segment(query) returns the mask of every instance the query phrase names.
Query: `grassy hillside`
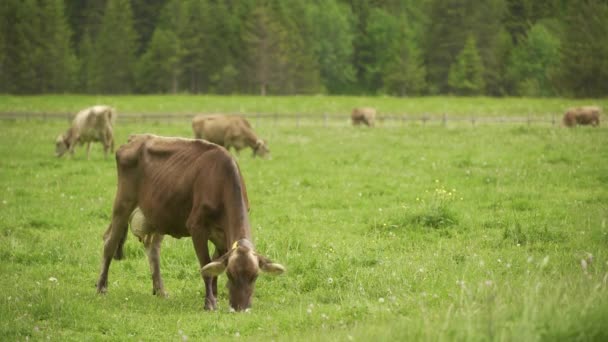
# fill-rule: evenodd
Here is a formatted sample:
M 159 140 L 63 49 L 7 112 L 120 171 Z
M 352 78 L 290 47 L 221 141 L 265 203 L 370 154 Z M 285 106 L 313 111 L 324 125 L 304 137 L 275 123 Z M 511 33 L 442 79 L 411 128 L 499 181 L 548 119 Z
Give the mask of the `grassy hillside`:
M 281 97 L 237 96 L 191 96 L 187 95 L 175 96 L 98 96 L 76 95 L 38 96 L 0 96 L 0 112 L 21 112 L 74 113 L 83 108 L 96 104 L 105 104 L 115 106 L 120 113 L 141 113 L 188 114 L 209 112 L 252 114 L 258 113 L 275 114 L 311 114 L 324 115 L 349 114 L 354 106 L 372 106 L 377 108 L 380 114 L 389 115 L 399 115 L 403 114 L 414 115 L 446 115 L 459 117 L 482 116 L 541 116 L 562 115 L 567 107 L 592 104 L 608 108 L 608 99 L 583 99 L 541 98 L 537 99 L 511 98 L 500 99 L 480 97 L 476 98 L 458 97 L 430 97 L 410 98 L 376 97 L 322 96 L 285 96 Z
M 132 235 L 126 242 L 126 260 L 111 263 L 108 295 L 100 296 L 94 292 L 103 250 L 101 236 L 109 222 L 117 182 L 113 158 L 104 161 L 99 144 L 95 146 L 88 162 L 81 147 L 73 160 L 53 157 L 53 138 L 66 128 L 65 122 L 5 121 L 0 123 L 0 335 L 7 340 L 39 339 L 64 340 L 232 340 L 236 336 L 250 340 L 356 340 L 608 340 L 608 190 L 608 136 L 605 129 L 508 126 L 470 128 L 412 127 L 378 129 L 258 127 L 259 134 L 270 142 L 272 160 L 253 159 L 246 150 L 238 158 L 250 194 L 252 227 L 257 250 L 287 267 L 287 273 L 278 277 L 259 276 L 251 313 L 229 314 L 225 277 L 220 277 L 218 312 L 203 311 L 204 289 L 190 239 L 165 239 L 161 267 L 169 299 L 152 297 L 150 276 L 143 248 Z M 23 98 L 3 97 L 0 105 L 21 110 L 57 111 L 81 108 L 91 98 L 32 98 L 29 106 Z M 116 126 L 116 139 L 119 144 L 135 131 L 190 137 L 190 126 L 184 123 L 135 123 Z M 199 97 L 171 111 L 190 111 L 197 107 L 226 111 L 239 107 L 229 101 L 219 108 L 221 101 L 213 97 Z M 140 97 L 107 102 L 136 112 L 158 106 L 162 97 L 153 97 L 149 103 Z M 340 98 L 338 111 L 368 100 Z M 291 99 L 280 98 L 264 104 L 275 107 Z M 510 99 L 487 105 L 492 108 L 507 107 Z M 464 105 L 465 99 L 448 99 Z M 312 98 L 317 107 L 323 99 Z

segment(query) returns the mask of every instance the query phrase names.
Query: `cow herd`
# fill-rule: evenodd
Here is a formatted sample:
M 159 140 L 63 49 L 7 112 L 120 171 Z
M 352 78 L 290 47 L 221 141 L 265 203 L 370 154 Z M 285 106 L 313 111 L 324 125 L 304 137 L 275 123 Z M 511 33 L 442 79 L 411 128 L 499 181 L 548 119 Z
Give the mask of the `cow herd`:
M 160 271 L 160 250 L 164 234 L 178 238 L 191 236 L 206 290 L 204 306 L 206 310 L 217 310 L 217 276 L 226 272 L 230 307 L 234 310 L 245 310 L 250 307 L 256 280 L 260 273 L 278 275 L 285 271 L 284 266 L 273 262 L 255 249 L 248 216 L 249 206 L 246 187 L 238 165 L 229 152 L 232 148 L 238 154 L 241 149 L 252 148 L 253 156 L 268 157 L 270 152 L 266 141 L 258 137 L 244 117 L 215 115 L 196 115 L 192 121 L 193 139 L 157 136 L 152 134 L 134 134 L 116 151 L 117 189 L 113 205 L 111 221 L 103 236 L 104 245 L 101 270 L 97 283 L 97 291 L 104 294 L 107 290 L 109 266 L 113 258 L 119 260 L 124 257 L 123 249 L 129 226 L 133 234 L 143 243 L 152 273 L 152 293 L 159 296 L 166 296 Z M 78 112 L 68 130 L 56 138 L 56 154 L 59 158 L 67 152 L 73 155 L 75 146 L 87 143 L 87 160 L 91 142 L 101 142 L 106 158 L 108 151 L 114 152 L 113 126 L 116 120 L 116 110 L 108 106 L 94 106 Z M 567 110 L 563 118 L 563 125 L 569 127 L 580 125 L 599 126 L 600 107 L 586 106 Z M 374 127 L 376 110 L 370 107 L 354 108 L 351 114 L 352 125 Z M 215 253 L 210 255 L 208 245 L 209 240 L 215 247 Z

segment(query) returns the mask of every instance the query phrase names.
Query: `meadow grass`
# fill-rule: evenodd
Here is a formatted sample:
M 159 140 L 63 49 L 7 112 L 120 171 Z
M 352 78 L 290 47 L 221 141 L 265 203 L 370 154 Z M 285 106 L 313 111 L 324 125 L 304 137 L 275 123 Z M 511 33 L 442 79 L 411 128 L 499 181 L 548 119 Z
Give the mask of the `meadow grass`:
M 586 340 L 608 340 L 608 170 L 607 129 L 578 128 L 572 129 L 512 125 L 475 127 L 319 128 L 257 126 L 256 131 L 269 142 L 273 159 L 260 161 L 244 151 L 237 157 L 249 191 L 253 234 L 257 250 L 287 267 L 287 273 L 278 277 L 259 277 L 251 313 L 229 314 L 225 277 L 220 277 L 218 312 L 203 311 L 204 290 L 190 239 L 165 238 L 160 263 L 169 299 L 154 298 L 143 246 L 131 235 L 125 244 L 126 260 L 111 263 L 108 295 L 97 295 L 95 289 L 102 253 L 101 236 L 109 222 L 116 185 L 114 158 L 104 160 L 99 143 L 92 148 L 90 161 L 80 147 L 72 160 L 53 157 L 54 137 L 66 129 L 66 122 L 0 121 L 0 335 L 7 340 L 195 340 L 212 339 L 349 341 L 384 340 Z M 192 133 L 187 123 L 135 123 L 116 126 L 116 140 L 119 146 L 131 133 L 142 132 L 189 137 Z
M 282 115 L 288 114 L 325 115 L 349 115 L 353 108 L 359 106 L 371 106 L 377 108 L 379 115 L 441 116 L 445 114 L 451 117 L 495 117 L 499 116 L 536 117 L 548 118 L 554 115 L 559 119 L 568 107 L 594 104 L 608 109 L 608 99 L 523 98 L 506 98 L 500 99 L 484 97 L 422 97 L 406 98 L 384 97 L 332 96 L 230 96 L 208 95 L 155 95 L 123 96 L 65 95 L 21 96 L 0 95 L 0 112 L 47 113 L 74 113 L 83 108 L 96 104 L 104 104 L 116 107 L 119 113 L 175 114 L 224 113 L 251 115 L 259 113 Z

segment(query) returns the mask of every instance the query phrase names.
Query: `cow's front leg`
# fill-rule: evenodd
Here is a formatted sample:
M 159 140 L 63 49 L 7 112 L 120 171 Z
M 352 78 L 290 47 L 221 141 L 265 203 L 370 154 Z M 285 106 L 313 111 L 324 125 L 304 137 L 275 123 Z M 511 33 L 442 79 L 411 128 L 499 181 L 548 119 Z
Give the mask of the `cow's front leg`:
M 162 241 L 164 236 L 159 234 L 148 234 L 144 239 L 144 245 L 148 259 L 152 277 L 153 291 L 153 295 L 156 295 L 160 297 L 166 297 L 169 295 L 165 292 L 162 278 L 160 272 L 160 252 Z
M 87 158 L 87 160 L 90 160 L 90 152 L 91 142 L 87 142 L 86 152 Z
M 107 290 L 108 274 L 111 261 L 117 250 L 121 241 L 124 237 L 128 228 L 128 219 L 135 206 L 135 203 L 121 203 L 122 195 L 118 194 L 115 200 L 111 225 L 104 235 L 104 245 L 101 270 L 97 283 L 97 293 L 105 293 Z
M 192 234 L 192 239 L 197 256 L 201 269 L 212 260 L 209 258 L 208 242 L 208 238 L 200 234 Z M 213 292 L 213 284 L 214 278 L 216 278 L 216 282 L 218 277 L 211 277 L 202 275 L 205 286 L 205 299 L 204 310 L 217 310 L 217 301 L 216 297 L 217 289 Z

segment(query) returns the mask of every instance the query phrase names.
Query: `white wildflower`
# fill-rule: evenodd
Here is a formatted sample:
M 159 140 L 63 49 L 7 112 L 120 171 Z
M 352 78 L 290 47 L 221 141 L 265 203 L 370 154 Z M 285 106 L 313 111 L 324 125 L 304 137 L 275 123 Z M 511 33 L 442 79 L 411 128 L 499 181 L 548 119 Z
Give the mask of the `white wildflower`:
M 549 256 L 545 256 L 541 262 L 540 267 L 542 268 L 546 267 L 549 261 Z

